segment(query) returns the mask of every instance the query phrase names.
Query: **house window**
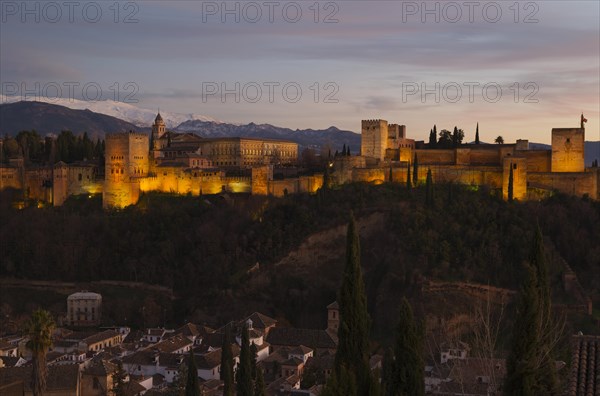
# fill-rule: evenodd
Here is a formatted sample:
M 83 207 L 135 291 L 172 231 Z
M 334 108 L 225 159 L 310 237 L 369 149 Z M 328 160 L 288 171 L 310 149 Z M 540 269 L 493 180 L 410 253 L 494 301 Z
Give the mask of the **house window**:
M 100 383 L 97 377 L 94 377 L 93 380 L 93 389 L 99 389 L 100 387 Z

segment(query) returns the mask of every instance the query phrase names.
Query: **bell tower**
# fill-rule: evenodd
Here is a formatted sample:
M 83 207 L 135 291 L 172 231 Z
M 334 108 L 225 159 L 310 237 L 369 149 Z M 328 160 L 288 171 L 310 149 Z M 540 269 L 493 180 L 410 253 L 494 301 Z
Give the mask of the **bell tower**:
M 157 158 L 161 147 L 160 144 L 159 139 L 165 134 L 166 130 L 166 126 L 159 112 L 158 113 L 152 126 L 152 145 L 151 149 L 154 153 L 154 158 Z

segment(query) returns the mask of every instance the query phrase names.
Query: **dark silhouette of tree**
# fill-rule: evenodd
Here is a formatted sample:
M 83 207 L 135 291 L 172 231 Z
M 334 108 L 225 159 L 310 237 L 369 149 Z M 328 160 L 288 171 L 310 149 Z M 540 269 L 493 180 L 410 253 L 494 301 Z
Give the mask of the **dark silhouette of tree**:
M 502 136 L 498 136 L 495 140 L 495 143 L 498 144 L 504 144 L 504 140 Z
M 233 367 L 234 363 L 232 350 L 231 347 L 231 334 L 230 327 L 226 325 L 225 333 L 223 337 L 222 349 L 221 358 L 221 365 L 220 378 L 224 383 L 223 396 L 234 396 L 234 372 Z
M 510 167 L 508 183 L 508 202 L 512 202 L 513 201 L 514 189 L 514 180 L 513 169 L 513 165 L 514 164 L 510 163 Z
M 413 185 L 416 186 L 418 185 L 418 158 L 416 152 L 414 156 L 413 169 Z
M 444 129 L 440 131 L 439 136 L 438 143 L 438 147 L 446 149 L 451 148 L 453 144 L 452 133 L 449 131 Z
M 540 311 L 537 281 L 535 270 L 531 265 L 526 263 L 527 277 L 520 294 L 517 316 L 514 328 L 512 346 L 507 361 L 507 370 L 506 383 L 504 389 L 505 394 L 517 396 L 531 396 L 536 395 L 535 391 L 536 387 L 536 351 L 539 341 Z
M 126 381 L 128 374 L 124 369 L 121 361 L 117 361 L 117 369 L 112 375 L 112 384 L 113 382 L 112 392 L 114 396 L 125 396 L 127 389 L 126 390 L 127 385 Z
M 261 368 L 257 368 L 256 376 L 256 380 L 254 386 L 254 396 L 266 396 L 266 387 L 265 385 L 263 372 Z
M 549 395 L 554 395 L 558 389 L 558 381 L 554 364 L 553 341 L 556 337 L 560 337 L 560 334 L 556 334 L 557 330 L 551 325 L 557 321 L 552 312 L 550 283 L 548 273 L 547 264 L 545 259 L 543 237 L 538 223 L 532 245 L 532 249 L 529 260 L 530 264 L 536 271 L 536 275 L 538 283 L 538 293 L 540 305 L 540 328 L 539 332 L 540 336 L 538 356 L 538 373 L 537 380 L 539 391 Z
M 476 133 L 475 140 L 475 144 L 480 144 L 479 130 L 479 126 L 477 122 Z
M 412 184 L 411 169 L 411 165 L 409 161 L 407 168 L 407 174 L 406 185 L 408 190 L 410 191 L 412 188 Z
M 424 361 L 422 356 L 424 336 L 422 326 L 416 323 L 413 314 L 412 309 L 405 297 L 400 304 L 398 323 L 396 330 L 394 352 L 395 358 L 393 364 L 393 379 L 386 387 L 386 394 L 395 395 L 402 395 L 421 396 L 425 394 L 424 377 Z
M 25 331 L 26 335 L 29 339 L 26 344 L 27 348 L 32 351 L 32 381 L 31 385 L 34 396 L 41 396 L 46 392 L 47 376 L 47 371 L 46 354 L 52 344 L 52 334 L 55 327 L 55 323 L 50 313 L 44 310 L 39 309 L 34 311 L 31 317 L 25 324 Z
M 236 375 L 236 380 L 237 396 L 252 396 L 254 387 L 253 388 L 252 373 L 252 360 L 248 329 L 247 325 L 244 326 L 241 332 L 241 344 L 240 359 Z
M 368 360 L 370 318 L 367 309 L 367 303 L 360 261 L 360 250 L 359 237 L 354 217 L 351 213 L 347 232 L 346 263 L 338 299 L 340 310 L 340 322 L 338 330 L 338 348 L 336 353 L 333 379 L 327 385 L 327 394 L 343 395 L 367 395 L 371 387 L 371 377 Z
M 200 396 L 200 391 L 198 379 L 198 372 L 194 354 L 192 349 L 190 349 L 187 374 L 187 378 L 185 390 L 185 396 Z
M 434 133 L 434 129 L 431 129 L 430 131 L 428 145 L 429 148 L 435 148 L 436 146 L 437 140 L 437 136 L 435 131 Z
M 426 182 L 426 206 L 431 208 L 434 204 L 433 187 L 433 181 L 431 169 L 429 168 L 427 173 Z

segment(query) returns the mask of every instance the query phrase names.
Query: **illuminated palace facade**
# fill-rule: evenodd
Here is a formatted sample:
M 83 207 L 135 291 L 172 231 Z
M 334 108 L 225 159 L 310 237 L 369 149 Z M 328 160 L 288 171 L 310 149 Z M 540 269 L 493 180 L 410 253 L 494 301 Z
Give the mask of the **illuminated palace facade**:
M 508 189 L 511 167 L 513 176 L 513 198 L 521 200 L 543 198 L 555 191 L 575 195 L 599 199 L 600 173 L 598 167 L 586 168 L 584 159 L 585 131 L 582 117 L 580 128 L 554 128 L 551 132 L 551 150 L 531 150 L 528 140 L 519 140 L 514 144 L 468 144 L 452 149 L 431 149 L 425 143 L 406 138 L 406 128 L 383 120 L 363 120 L 361 127 L 361 156 L 337 158 L 333 164 L 333 176 L 336 183 L 357 182 L 406 182 L 407 168 L 413 160 L 418 162 L 418 182 L 425 182 L 427 171 L 431 169 L 434 182 L 440 183 L 449 182 L 478 186 L 484 185 L 501 192 L 504 198 L 508 198 Z
M 25 166 L 22 159 L 15 158 L 0 167 L 0 189 L 11 188 L 23 190 L 28 198 L 60 205 L 71 195 L 103 193 L 103 207 L 121 208 L 136 203 L 142 193 L 153 191 L 190 195 L 214 194 L 226 192 L 281 196 L 287 193 L 315 193 L 323 184 L 323 174 L 274 180 L 273 168 L 297 165 L 298 145 L 291 141 L 245 138 L 202 138 L 194 134 L 168 132 L 159 113 L 154 122 L 151 135 L 131 132 L 106 134 L 106 142 L 104 179 L 99 175 L 97 166 L 85 163 L 73 164 L 58 163 L 53 166 L 30 168 Z M 513 198 L 521 200 L 542 198 L 556 191 L 599 200 L 600 172 L 598 168 L 586 168 L 584 161 L 585 130 L 582 123 L 580 128 L 553 128 L 551 150 L 531 150 L 528 140 L 519 140 L 514 144 L 468 144 L 452 149 L 430 149 L 426 144 L 408 138 L 405 126 L 381 120 L 363 120 L 361 124 L 361 156 L 337 156 L 329 162 L 330 180 L 335 184 L 365 182 L 377 184 L 384 182 L 406 182 L 408 168 L 416 158 L 418 162 L 418 182 L 424 182 L 429 168 L 436 183 L 452 182 L 476 186 L 487 186 L 507 198 L 511 168 L 513 177 Z

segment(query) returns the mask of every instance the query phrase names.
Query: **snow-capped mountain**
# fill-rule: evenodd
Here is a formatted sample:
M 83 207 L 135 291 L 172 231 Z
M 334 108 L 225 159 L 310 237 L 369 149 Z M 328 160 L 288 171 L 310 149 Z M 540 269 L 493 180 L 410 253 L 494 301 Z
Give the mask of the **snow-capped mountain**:
M 74 99 L 66 99 L 60 98 L 52 99 L 40 97 L 26 98 L 31 101 L 43 102 L 66 107 L 76 110 L 87 110 L 115 117 L 140 127 L 150 127 L 155 119 L 158 109 L 147 109 L 136 106 L 132 104 L 107 100 L 93 102 Z M 161 115 L 168 128 L 174 128 L 182 123 L 195 120 L 199 121 L 219 123 L 221 122 L 208 116 L 193 114 L 187 114 L 161 111 Z M 12 96 L 0 95 L 0 104 L 5 103 L 14 103 L 22 100 L 22 96 Z

